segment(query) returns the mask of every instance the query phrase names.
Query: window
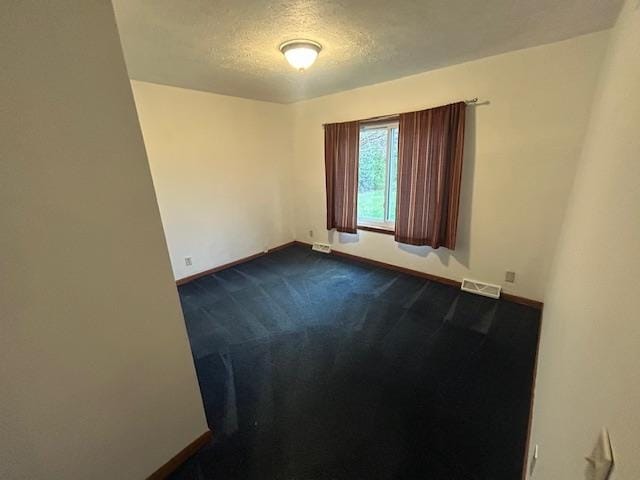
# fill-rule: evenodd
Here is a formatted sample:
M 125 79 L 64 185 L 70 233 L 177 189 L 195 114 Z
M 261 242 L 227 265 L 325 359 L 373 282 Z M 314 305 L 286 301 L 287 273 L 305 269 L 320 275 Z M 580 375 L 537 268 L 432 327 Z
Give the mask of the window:
M 357 213 L 358 226 L 379 228 L 393 231 L 395 222 L 397 179 L 398 138 L 398 121 L 384 124 L 363 125 L 360 130 Z

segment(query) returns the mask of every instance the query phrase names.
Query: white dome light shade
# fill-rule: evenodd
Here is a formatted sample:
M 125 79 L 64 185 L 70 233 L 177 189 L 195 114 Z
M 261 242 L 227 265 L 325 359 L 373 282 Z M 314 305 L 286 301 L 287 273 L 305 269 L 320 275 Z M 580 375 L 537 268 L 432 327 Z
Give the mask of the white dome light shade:
M 308 40 L 292 40 L 282 44 L 279 49 L 284 55 L 289 64 L 298 70 L 303 71 L 311 66 L 315 61 L 322 47 L 319 43 Z

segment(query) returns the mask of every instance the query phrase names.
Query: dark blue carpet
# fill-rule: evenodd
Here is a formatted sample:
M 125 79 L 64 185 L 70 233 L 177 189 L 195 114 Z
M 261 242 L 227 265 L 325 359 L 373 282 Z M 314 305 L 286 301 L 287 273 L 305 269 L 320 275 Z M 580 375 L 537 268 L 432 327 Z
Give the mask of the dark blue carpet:
M 214 440 L 173 475 L 173 479 L 272 479 L 285 480 L 346 479 L 517 480 L 521 476 L 540 312 L 517 304 L 466 294 L 452 287 L 360 263 L 312 252 L 308 247 L 293 246 L 182 286 L 179 290 L 209 425 L 214 433 Z

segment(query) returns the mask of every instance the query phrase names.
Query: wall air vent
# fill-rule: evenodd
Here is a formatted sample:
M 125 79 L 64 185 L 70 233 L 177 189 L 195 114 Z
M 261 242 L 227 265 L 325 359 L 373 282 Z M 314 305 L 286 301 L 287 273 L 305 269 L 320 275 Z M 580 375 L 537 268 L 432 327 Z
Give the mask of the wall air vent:
M 327 254 L 331 252 L 331 245 L 329 244 L 314 242 L 312 248 L 312 250 Z
M 501 291 L 501 286 L 478 281 L 469 279 L 463 279 L 461 287 L 461 290 L 472 293 L 493 298 L 499 298 Z

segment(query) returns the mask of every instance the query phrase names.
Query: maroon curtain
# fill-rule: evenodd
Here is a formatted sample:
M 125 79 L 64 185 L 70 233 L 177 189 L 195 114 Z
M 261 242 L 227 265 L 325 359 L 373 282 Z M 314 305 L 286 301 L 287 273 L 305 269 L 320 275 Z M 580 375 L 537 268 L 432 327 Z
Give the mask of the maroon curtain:
M 399 132 L 398 180 L 395 231 L 395 238 L 398 242 L 415 245 L 426 245 L 436 248 L 443 246 L 451 250 L 455 249 L 463 154 L 466 103 L 461 102 L 453 104 L 416 112 L 400 114 Z
M 325 162 L 327 205 L 327 229 L 330 230 L 334 228 L 340 232 L 357 233 L 357 202 L 358 178 L 359 128 L 359 121 L 325 125 Z

